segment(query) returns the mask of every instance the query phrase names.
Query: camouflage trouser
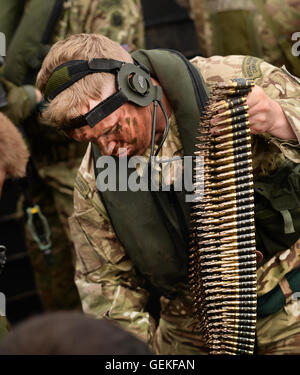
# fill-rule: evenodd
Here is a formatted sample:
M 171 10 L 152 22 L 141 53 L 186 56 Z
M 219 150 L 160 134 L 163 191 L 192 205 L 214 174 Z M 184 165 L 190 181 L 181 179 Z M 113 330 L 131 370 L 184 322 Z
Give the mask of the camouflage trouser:
M 185 354 L 194 355 L 208 354 L 203 338 L 197 332 L 191 316 L 191 306 L 187 297 L 179 297 L 171 301 L 161 297 L 162 310 L 160 322 L 155 334 L 154 343 L 154 351 L 156 354 L 169 355 Z M 261 355 L 280 354 L 300 354 L 300 300 L 296 301 L 291 300 L 278 312 L 267 317 L 258 319 L 257 324 L 257 346 L 256 353 Z
M 52 251 L 54 256 L 54 265 L 47 265 L 44 259 L 42 252 L 32 238 L 26 225 L 26 236 L 27 248 L 34 271 L 36 286 L 42 303 L 45 310 L 56 310 L 81 308 L 81 304 L 74 281 L 74 267 L 73 244 L 70 237 L 67 219 L 72 213 L 73 207 L 73 194 L 72 189 L 73 181 L 66 182 L 61 184 L 57 181 L 53 182 L 52 178 L 47 177 L 43 186 L 39 189 L 39 193 L 34 199 L 36 204 L 40 206 L 44 215 L 47 219 L 51 230 Z M 55 174 L 55 168 L 51 168 L 54 175 L 59 174 L 59 164 Z M 68 174 L 68 170 L 65 167 L 64 174 Z M 74 170 L 77 170 L 78 162 Z M 69 173 L 71 177 L 72 173 Z

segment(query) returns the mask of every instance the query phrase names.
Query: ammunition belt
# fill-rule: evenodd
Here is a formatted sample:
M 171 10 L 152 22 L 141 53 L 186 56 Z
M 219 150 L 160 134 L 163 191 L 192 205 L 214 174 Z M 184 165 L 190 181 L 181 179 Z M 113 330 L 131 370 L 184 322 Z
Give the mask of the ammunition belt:
M 217 84 L 212 90 L 206 112 L 201 119 L 194 169 L 195 197 L 192 210 L 192 224 L 189 271 L 190 290 L 192 294 L 194 315 L 197 320 L 199 329 L 204 335 L 211 354 L 252 354 L 254 349 L 256 320 L 256 268 L 253 179 L 251 152 L 251 138 L 247 111 L 246 96 L 253 86 L 253 82 L 245 79 L 235 79 L 227 83 Z M 211 125 L 211 119 L 216 123 Z

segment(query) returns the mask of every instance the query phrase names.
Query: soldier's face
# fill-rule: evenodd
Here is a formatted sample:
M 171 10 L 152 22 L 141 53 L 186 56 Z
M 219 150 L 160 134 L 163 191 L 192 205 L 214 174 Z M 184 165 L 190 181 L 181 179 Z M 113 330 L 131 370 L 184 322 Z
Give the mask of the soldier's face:
M 140 107 L 130 103 L 126 103 L 112 113 L 92 128 L 88 126 L 73 130 L 70 134 L 73 138 L 79 141 L 86 141 L 98 144 L 102 155 L 123 157 L 122 156 L 142 155 L 150 145 L 151 139 L 152 117 L 152 104 L 147 107 Z M 89 108 L 83 108 L 82 114 L 86 113 L 97 105 L 101 101 L 89 100 Z

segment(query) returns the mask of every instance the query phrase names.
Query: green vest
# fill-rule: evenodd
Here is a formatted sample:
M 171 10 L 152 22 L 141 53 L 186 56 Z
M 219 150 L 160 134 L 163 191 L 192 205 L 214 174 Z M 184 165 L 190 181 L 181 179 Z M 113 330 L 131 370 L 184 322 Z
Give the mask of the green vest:
M 176 283 L 187 283 L 187 264 L 190 205 L 184 201 L 185 192 L 155 192 L 107 191 L 99 193 L 118 238 L 138 271 L 156 287 L 160 293 L 169 297 L 176 295 Z M 300 175 L 298 166 L 288 162 L 273 176 L 255 177 L 255 212 L 257 247 L 264 255 L 268 259 L 278 251 L 287 249 L 298 239 L 300 231 L 300 203 L 299 199 Z M 184 149 L 184 155 L 193 155 L 199 120 L 199 113 L 203 111 L 207 98 L 207 91 L 201 75 L 187 60 L 182 58 L 173 51 L 154 50 L 148 51 L 142 50 L 134 53 L 133 57 L 148 67 L 152 75 L 157 77 L 165 92 L 175 113 Z M 93 154 L 95 162 L 101 154 L 98 147 L 93 145 Z M 98 176 L 101 170 L 95 166 L 95 175 Z M 128 168 L 128 177 L 133 171 Z M 281 307 L 276 304 L 276 310 Z M 117 166 L 119 161 L 116 157 Z

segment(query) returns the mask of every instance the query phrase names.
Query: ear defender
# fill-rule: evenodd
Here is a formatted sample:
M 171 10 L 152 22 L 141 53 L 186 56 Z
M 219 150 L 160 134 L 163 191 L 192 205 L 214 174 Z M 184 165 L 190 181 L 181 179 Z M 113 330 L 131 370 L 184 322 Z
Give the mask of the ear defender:
M 140 106 L 148 106 L 151 102 L 156 101 L 161 102 L 162 91 L 160 86 L 154 86 L 152 82 L 149 70 L 144 66 L 135 60 L 133 64 L 111 59 L 94 59 L 90 61 L 84 60 L 75 60 L 62 64 L 55 69 L 48 80 L 45 90 L 44 99 L 48 101 L 54 98 L 61 92 L 72 85 L 79 80 L 89 74 L 101 72 L 114 74 L 116 78 L 116 92 L 107 98 L 86 114 L 73 119 L 67 124 L 61 127 L 62 130 L 70 130 L 82 127 L 87 125 L 93 127 L 102 120 L 128 101 Z
M 147 72 L 138 66 L 131 64 L 124 64 L 119 71 L 117 75 L 117 84 L 119 88 L 127 97 L 129 101 L 140 106 L 148 106 L 152 101 L 156 99 L 156 95 L 154 87 L 149 72 Z

